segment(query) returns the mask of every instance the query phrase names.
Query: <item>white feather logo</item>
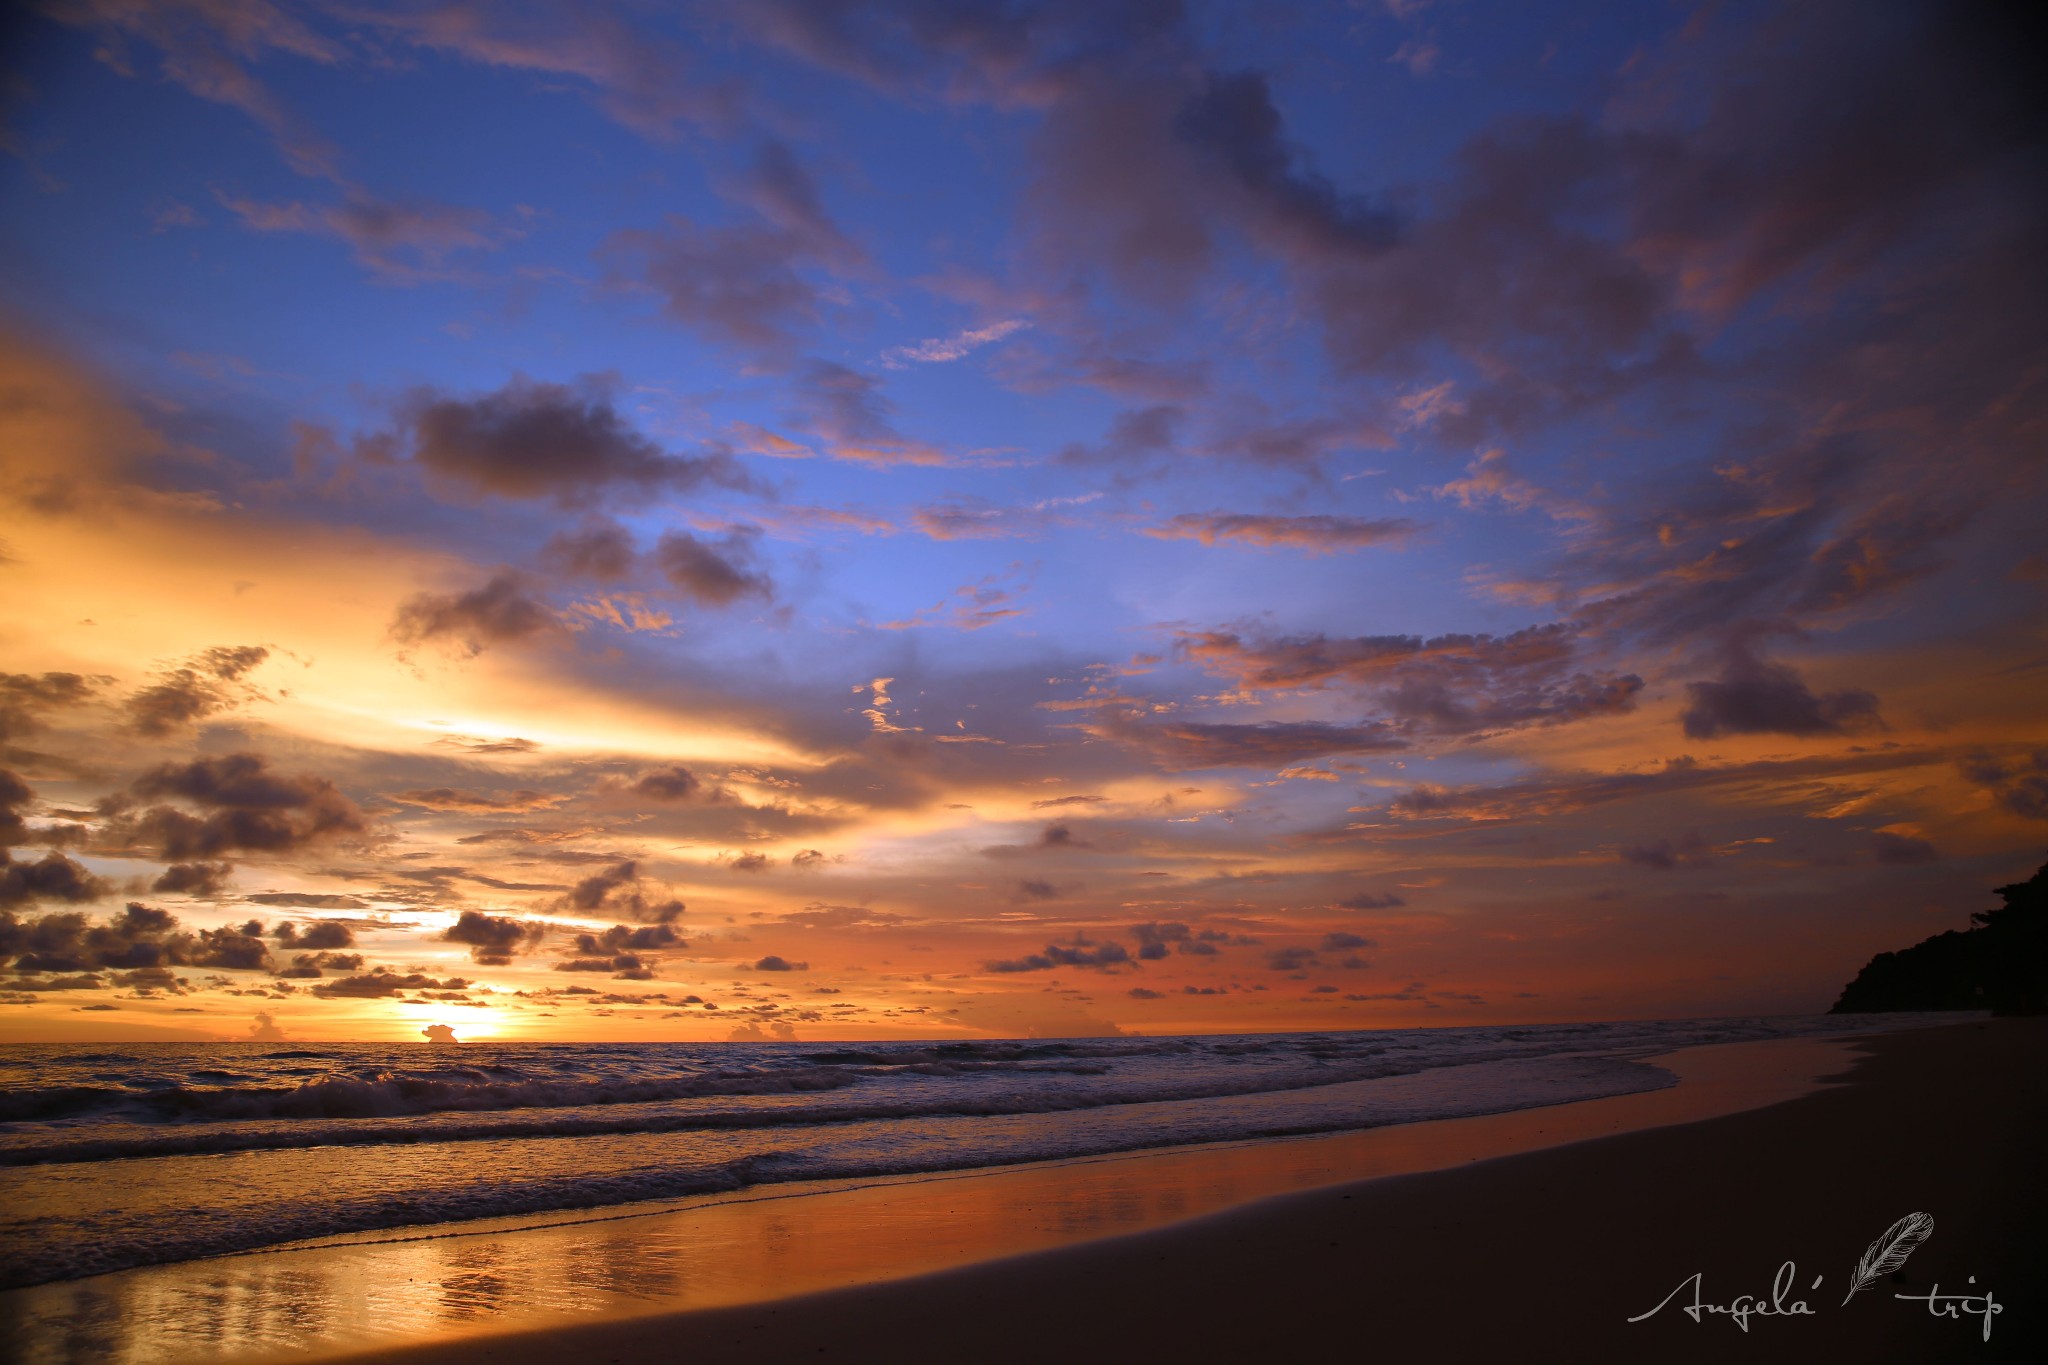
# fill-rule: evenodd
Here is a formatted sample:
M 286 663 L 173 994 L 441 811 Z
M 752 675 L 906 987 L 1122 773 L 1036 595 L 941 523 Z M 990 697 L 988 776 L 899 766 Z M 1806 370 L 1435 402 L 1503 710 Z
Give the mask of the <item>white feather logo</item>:
M 1933 1218 L 1923 1213 L 1912 1213 L 1901 1219 L 1869 1246 L 1859 1261 L 1853 1274 L 1849 1293 L 1842 1302 L 1846 1305 L 1856 1293 L 1866 1288 L 1883 1276 L 1899 1269 L 1915 1249 L 1930 1236 L 1933 1229 Z

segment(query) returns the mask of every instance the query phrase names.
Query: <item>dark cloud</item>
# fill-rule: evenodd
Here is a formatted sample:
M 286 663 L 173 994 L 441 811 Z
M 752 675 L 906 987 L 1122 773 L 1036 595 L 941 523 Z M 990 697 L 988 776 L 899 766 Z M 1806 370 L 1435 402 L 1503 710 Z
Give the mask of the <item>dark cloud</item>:
M 1317 722 L 1276 722 L 1261 724 L 1231 724 L 1157 720 L 1144 708 L 1105 708 L 1095 720 L 1080 725 L 1085 732 L 1098 738 L 1115 740 L 1145 752 L 1164 769 L 1179 770 L 1235 766 L 1280 766 L 1328 754 L 1400 751 L 1409 743 L 1384 723 L 1349 726 Z
M 1423 785 L 1396 796 L 1386 804 L 1387 813 L 1400 819 L 1493 822 L 1537 819 L 1625 801 L 1639 801 L 1683 793 L 1716 794 L 1745 801 L 1786 799 L 1787 794 L 1825 796 L 1839 801 L 1844 786 L 1876 774 L 1937 765 L 1949 759 L 1945 752 L 1903 748 L 1728 764 L 1701 763 L 1687 755 L 1649 771 L 1559 774 L 1504 784 L 1453 789 Z
M 1212 389 L 1210 366 L 1201 359 L 1175 360 L 1116 353 L 1105 336 L 1077 336 L 1065 354 L 1054 356 L 1028 340 L 1011 343 L 992 358 L 988 368 L 1005 385 L 1026 393 L 1052 392 L 1073 383 L 1089 386 L 1122 401 L 1148 403 L 1172 411 L 1171 405 L 1194 402 Z M 1085 463 L 1090 453 L 1084 449 L 1072 452 L 1072 459 Z M 1172 445 L 1170 437 L 1153 443 L 1161 450 Z M 1111 457 L 1139 452 L 1107 450 Z
M 183 929 L 175 916 L 161 909 L 131 902 L 119 913 L 97 923 L 79 912 L 60 912 L 20 921 L 11 913 L 0 914 L 0 956 L 15 956 L 15 971 L 68 972 L 189 966 L 261 971 L 272 965 L 267 947 L 245 926 L 226 926 L 192 933 Z
M 638 795 L 665 802 L 686 800 L 703 790 L 703 783 L 689 770 L 677 764 L 643 775 L 632 784 L 631 790 Z
M 1792 666 L 1765 661 L 1746 648 L 1733 649 L 1718 679 L 1688 684 L 1689 703 L 1681 718 L 1686 736 L 1705 740 L 1727 734 L 1771 733 L 1807 736 L 1879 728 L 1878 699 L 1867 691 L 1848 689 L 1816 696 Z
M 455 923 L 447 928 L 439 937 L 444 941 L 469 945 L 474 962 L 484 965 L 506 965 L 523 949 L 538 943 L 545 932 L 545 926 L 539 923 L 492 915 L 474 910 L 463 910 Z
M 1273 410 L 1264 400 L 1235 397 L 1212 402 L 1205 416 L 1204 431 L 1192 448 L 1209 455 L 1305 471 L 1327 456 L 1364 448 L 1381 449 L 1395 442 L 1383 423 L 1343 413 L 1291 413 Z
M 671 455 L 633 429 L 613 406 L 613 380 L 589 375 L 572 386 L 533 381 L 520 376 L 497 391 L 466 400 L 425 389 L 414 391 L 401 406 L 402 427 L 414 460 L 438 480 L 464 490 L 515 498 L 548 498 L 565 507 L 586 506 L 618 493 L 683 492 L 709 485 L 745 490 L 754 486 L 742 467 L 723 451 L 697 456 Z
M 1884 831 L 1876 831 L 1872 837 L 1872 851 L 1876 861 L 1883 864 L 1906 866 L 1927 864 L 1940 861 L 1943 856 L 1931 842 L 1921 838 Z
M 256 694 L 242 683 L 244 676 L 269 657 L 269 650 L 260 646 L 214 647 L 160 676 L 158 680 L 127 698 L 122 705 L 134 730 L 148 737 L 163 737 L 196 720 L 228 708 Z
M 575 940 L 577 953 L 592 957 L 631 951 L 635 952 L 686 947 L 688 942 L 667 923 L 636 926 L 615 925 L 599 934 L 579 933 Z
M 1074 275 L 1106 291 L 1173 306 L 1185 302 L 1235 248 L 1283 262 L 1297 284 L 1322 288 L 1321 274 L 1386 254 L 1400 230 L 1392 214 L 1318 175 L 1286 128 L 1261 72 L 1208 70 L 1180 6 L 1146 7 L 1143 45 L 1064 66 L 1032 149 L 1031 191 L 1026 210 L 1035 256 L 1054 277 Z
M 738 526 L 717 539 L 701 538 L 681 529 L 664 532 L 652 553 L 652 560 L 670 583 L 703 605 L 727 606 L 745 596 L 771 597 L 773 592 L 771 581 L 756 568 L 758 529 Z
M 108 979 L 114 985 L 133 989 L 137 995 L 147 997 L 161 992 L 176 995 L 191 993 L 189 979 L 178 976 L 167 968 L 153 967 L 112 973 Z
M 1619 851 L 1619 858 L 1625 862 L 1661 871 L 1697 868 L 1709 865 L 1715 857 L 1715 851 L 1697 832 L 1690 832 L 1677 841 L 1661 840 L 1651 844 L 1626 846 Z
M 413 645 L 443 640 L 473 657 L 491 645 L 509 643 L 560 627 L 558 619 L 546 604 L 531 594 L 520 574 L 501 572 L 480 586 L 465 592 L 442 593 L 420 592 L 401 604 L 390 626 L 390 635 L 402 644 Z
M 73 673 L 49 672 L 39 676 L 0 672 L 0 744 L 41 729 L 43 713 L 61 708 L 81 704 L 91 697 L 96 688 L 95 681 Z
M 1769 380 L 1745 400 L 1746 420 L 1696 479 L 1668 475 L 1582 520 L 1553 587 L 1589 621 L 1668 643 L 1745 624 L 1799 624 L 1867 609 L 1943 568 L 1960 533 L 2032 483 L 2024 471 L 2043 406 L 2027 375 L 2045 340 L 2041 314 L 2007 306 L 2015 291 L 2040 292 L 2038 175 L 2031 152 L 2043 134 L 2041 107 L 1990 7 L 1901 3 L 1875 23 L 1846 3 L 1789 6 L 1739 32 L 1732 14 L 1702 25 L 1645 62 L 1599 127 L 1577 118 L 1504 124 L 1469 147 L 1458 181 L 1356 291 L 1337 280 L 1319 294 L 1336 352 L 1366 370 L 1443 343 L 1477 360 L 1490 378 L 1437 427 L 1446 440 L 1476 444 L 1486 433 L 1702 372 L 1690 339 L 1774 308 L 1797 307 L 1803 324 L 1754 349 L 1748 372 Z M 1813 725 L 1813 710 L 1794 704 L 1793 724 Z M 1807 415 L 1823 407 L 1833 415 L 1818 431 Z
M 1195 152 L 1206 169 L 1222 172 L 1225 185 L 1240 202 L 1248 231 L 1279 255 L 1309 254 L 1372 258 L 1395 243 L 1398 225 L 1391 213 L 1339 192 L 1329 180 L 1307 168 L 1291 143 L 1264 76 L 1254 70 L 1229 73 L 1210 71 L 1174 117 L 1173 133 Z
M 352 929 L 348 924 L 337 920 L 313 920 L 301 928 L 291 920 L 278 922 L 273 931 L 273 936 L 284 946 L 314 950 L 347 948 L 353 946 L 355 941 Z
M 1269 969 L 1284 972 L 1299 971 L 1306 967 L 1320 965 L 1320 960 L 1315 949 L 1304 946 L 1291 946 L 1269 951 L 1266 956 Z
M 1799 589 L 1788 605 L 1795 617 L 1823 616 L 1851 609 L 1931 575 L 1947 563 L 1941 545 L 1968 524 L 1970 517 L 1960 508 L 1933 499 L 1884 497 L 1833 526 L 1813 551 L 1798 580 Z
M 778 955 L 769 955 L 761 958 L 753 964 L 754 970 L 768 972 L 806 971 L 810 968 L 808 962 L 791 962 Z
M 1032 186 L 1039 250 L 1061 269 L 1087 272 L 1106 287 L 1150 302 L 1180 304 L 1215 262 L 1218 232 L 1232 220 L 1211 210 L 1216 200 L 1200 159 L 1174 131 L 1175 116 L 1191 93 L 1185 80 L 1131 73 L 1136 79 L 1085 81 L 1048 113 L 1034 152 L 1037 173 Z
M 183 894 L 199 897 L 213 897 L 219 895 L 226 887 L 233 869 L 231 863 L 222 861 L 179 863 L 167 867 L 152 884 L 151 889 L 158 894 Z
M 15 861 L 11 849 L 37 837 L 22 815 L 35 801 L 34 792 L 16 773 L 0 767 L 0 907 L 27 905 L 44 899 L 76 903 L 95 899 L 112 889 L 108 883 L 82 865 L 55 851 L 34 862 Z
M 1424 816 L 1457 812 L 1467 808 L 1469 792 L 1458 792 L 1428 784 L 1423 784 L 1398 795 L 1389 801 L 1387 808 L 1405 815 Z
M 394 998 L 407 991 L 462 991 L 472 984 L 466 979 L 457 977 L 438 979 L 419 973 L 400 974 L 380 968 L 366 973 L 323 982 L 311 988 L 313 995 L 330 999 L 369 999 Z
M 1415 522 L 1404 518 L 1370 520 L 1334 515 L 1289 516 L 1221 513 L 1203 514 L 1179 514 L 1166 522 L 1146 529 L 1146 534 L 1161 539 L 1195 539 L 1206 545 L 1235 541 L 1268 548 L 1279 547 L 1301 549 L 1316 553 L 1331 553 L 1405 541 L 1419 529 Z
M 393 282 L 410 283 L 445 277 L 444 265 L 449 257 L 463 252 L 495 248 L 504 236 L 486 211 L 427 200 L 399 200 L 374 195 L 358 187 L 349 187 L 339 201 L 270 203 L 216 192 L 217 200 L 251 230 L 263 233 L 293 233 L 333 238 L 348 243 L 358 262 Z
M 311 775 L 289 776 L 273 772 L 259 754 L 239 753 L 162 766 L 132 781 L 126 791 L 102 801 L 101 808 L 110 817 L 105 836 L 113 847 L 151 847 L 165 861 L 208 859 L 236 850 L 275 853 L 367 833 L 367 824 L 360 810 L 327 779 Z M 200 808 L 198 816 L 171 804 L 142 804 L 169 798 Z
M 636 861 L 628 860 L 613 864 L 602 871 L 580 880 L 558 904 L 559 909 L 577 912 L 613 911 L 640 922 L 666 924 L 680 917 L 686 908 L 683 901 L 647 895 Z
M 525 789 L 487 793 L 455 788 L 440 787 L 391 793 L 391 799 L 426 809 L 445 811 L 480 812 L 513 812 L 545 809 L 560 803 L 562 797 Z
M 1841 153 L 1845 122 L 1840 109 L 1816 103 L 1815 70 L 1826 70 L 1849 106 L 1882 99 L 1858 67 L 1870 44 L 1859 42 L 1812 67 L 1796 68 L 1775 51 L 1723 87 L 1743 91 L 1685 133 L 1591 126 L 1577 119 L 1528 118 L 1497 124 L 1464 148 L 1457 177 L 1404 233 L 1398 247 L 1375 259 L 1297 258 L 1316 282 L 1332 354 L 1355 368 L 1381 370 L 1403 365 L 1432 343 L 1485 359 L 1498 375 L 1496 407 L 1527 399 L 1541 389 L 1592 396 L 1606 383 L 1686 347 L 1671 321 L 1679 291 L 1730 286 L 1716 302 L 1726 308 L 1882 215 L 1869 190 L 1895 178 L 1887 173 L 1847 180 L 1827 155 Z M 1776 219 L 1800 222 L 1803 230 L 1834 220 L 1802 249 L 1764 272 L 1734 265 L 1748 231 Z M 1589 230 L 1589 213 L 1620 205 L 1628 222 L 1618 231 Z M 1897 127 L 1897 109 L 1874 110 L 1854 138 Z M 1776 104 L 1785 122 L 1758 123 L 1754 109 Z M 1815 164 L 1782 179 L 1787 163 L 1818 153 Z M 1708 220 L 1724 224 L 1726 235 L 1701 229 Z
M 0 906 L 23 905 L 46 899 L 76 903 L 95 899 L 111 891 L 111 885 L 80 864 L 54 851 L 33 862 L 16 861 L 8 850 L 0 847 Z
M 956 496 L 942 503 L 918 506 L 911 511 L 911 523 L 918 531 L 934 540 L 1025 538 L 1038 536 L 1061 523 L 1061 519 L 1042 509 L 999 505 L 980 499 Z
M 1361 692 L 1382 707 L 1402 728 L 1452 734 L 1565 723 L 1632 710 L 1644 683 L 1636 675 L 1579 670 L 1579 633 L 1569 625 L 1550 625 L 1504 635 L 1386 636 L 1339 638 L 1316 634 L 1249 639 L 1230 630 L 1183 633 L 1176 645 L 1179 655 L 1233 681 L 1242 690 L 1263 691 L 1340 686 Z
M 1078 935 L 1071 944 L 1049 943 L 1042 952 L 1015 959 L 997 960 L 984 963 L 985 970 L 998 973 L 1017 973 L 1065 967 L 1074 967 L 1113 970 L 1132 963 L 1131 954 L 1120 944 L 1112 941 L 1096 943 Z
M 1086 466 L 1103 465 L 1122 466 L 1133 470 L 1157 465 L 1160 459 L 1175 452 L 1181 428 L 1189 415 L 1182 406 L 1175 404 L 1156 404 L 1144 408 L 1124 411 L 1113 416 L 1102 440 L 1093 444 L 1072 444 L 1062 449 L 1059 458 L 1062 463 Z
M 158 737 L 172 733 L 184 725 L 230 704 L 228 698 L 216 687 L 189 670 L 176 670 L 169 677 L 134 694 L 124 704 L 135 730 L 147 736 Z
M 71 976 L 38 978 L 32 977 L 11 979 L 5 983 L 7 991 L 41 992 L 75 990 L 97 990 L 106 988 L 106 980 L 97 973 Z M 17 997 L 10 1003 L 22 1003 L 25 997 Z
M 1883 21 L 1844 28 L 1843 20 L 1868 13 L 1851 3 L 1797 6 L 1728 49 L 1709 103 L 1681 143 L 1630 160 L 1640 242 L 1652 246 L 1665 269 L 1699 274 L 1713 304 L 1727 310 L 1800 269 L 1824 262 L 1843 272 L 1881 265 L 1885 250 L 1947 207 L 1940 200 L 2006 160 L 2015 147 L 2039 145 L 2044 123 L 2038 96 L 2021 73 L 2028 59 L 1997 6 L 1910 4 L 1888 8 Z
M 1333 931 L 1325 935 L 1320 945 L 1320 951 L 1329 952 L 1377 947 L 1376 941 L 1352 933 L 1341 931 Z
M 1084 849 L 1091 848 L 1092 844 L 1076 835 L 1070 826 L 1065 824 L 1053 824 L 1045 827 L 1041 832 L 1037 842 L 1039 848 L 1049 850 Z
M 195 946 L 187 960 L 189 965 L 239 970 L 267 970 L 273 965 L 269 949 L 257 935 L 246 931 L 244 927 L 226 926 L 220 928 L 198 930 Z
M 617 582 L 630 576 L 636 564 L 637 551 L 632 535 L 623 525 L 607 517 L 590 517 L 576 528 L 559 531 L 543 546 L 539 558 L 540 566 L 552 573 L 604 582 Z
M 1361 893 L 1337 902 L 1339 908 L 1358 911 L 1380 909 L 1399 908 L 1405 906 L 1406 902 L 1400 896 L 1390 893 Z
M 767 871 L 774 861 L 766 855 L 757 852 L 749 851 L 732 856 L 726 864 L 729 870 L 741 873 L 756 874 Z
M 829 219 L 813 181 L 783 143 L 765 143 L 749 172 L 727 188 L 727 197 L 747 211 L 748 222 L 713 226 L 672 214 L 659 230 L 628 230 L 613 235 L 606 247 L 609 256 L 630 266 L 663 301 L 663 315 L 718 345 L 731 347 L 757 360 L 788 361 L 800 337 L 824 319 L 829 297 L 826 278 L 859 270 L 866 257 Z
M 816 184 L 785 143 L 773 140 L 763 143 L 747 173 L 728 187 L 728 197 L 758 213 L 772 228 L 809 257 L 841 269 L 855 269 L 865 260 L 865 253 L 842 233 L 826 210 Z
M 610 974 L 617 979 L 636 980 L 650 980 L 654 974 L 648 962 L 635 953 L 621 953 L 607 957 L 590 957 L 571 959 L 557 962 L 553 969 L 557 971 L 580 972 L 602 972 Z
M 1867 440 L 1805 438 L 1789 426 L 1742 433 L 1749 459 L 1668 483 L 1584 513 L 1569 552 L 1558 561 L 1548 587 L 1565 606 L 1581 594 L 1597 597 L 1575 611 L 1582 628 L 1617 639 L 1633 637 L 1658 645 L 1719 640 L 1730 664 L 1753 661 L 1758 645 L 1774 634 L 1797 634 L 1803 625 L 1871 609 L 1941 566 L 1940 544 L 1971 520 L 1968 504 L 1983 497 L 1962 479 L 1931 480 L 1922 456 L 1903 446 L 1888 454 Z M 1873 425 L 1894 421 L 1875 394 L 1857 404 Z M 1973 474 L 1987 489 L 2002 481 L 1993 456 Z M 1872 494 L 1880 484 L 1918 488 L 1911 498 Z
M 1574 120 L 1530 117 L 1490 127 L 1460 150 L 1457 176 L 1433 195 L 1432 210 L 1409 222 L 1389 250 L 1372 253 L 1328 251 L 1303 238 L 1290 260 L 1323 322 L 1326 348 L 1334 361 L 1352 371 L 1405 374 L 1432 343 L 1493 365 L 1503 407 L 1549 382 L 1555 395 L 1600 393 L 1606 369 L 1656 355 L 1671 287 L 1614 243 L 1584 229 L 1582 219 L 1609 191 L 1619 150 L 1605 136 Z M 1477 400 L 1468 399 L 1469 421 L 1480 422 Z
M 996 845 L 984 847 L 980 851 L 984 857 L 1009 858 L 1047 852 L 1054 853 L 1095 849 L 1095 844 L 1077 835 L 1068 824 L 1052 824 L 1043 828 L 1037 838 L 1028 845 Z
M 0 848 L 29 842 L 31 833 L 22 813 L 35 802 L 35 793 L 20 776 L 8 769 L 0 768 Z
M 1130 998 L 1141 1000 L 1150 1000 L 1162 998 L 1162 993 L 1143 987 L 1134 987 L 1125 992 Z
M 1965 777 L 1990 791 L 2000 806 L 2013 814 L 2026 818 L 2048 820 L 2048 748 L 2006 760 L 1981 751 L 1964 758 L 1958 766 Z
M 819 286 L 799 272 L 805 259 L 797 244 L 781 236 L 751 228 L 706 226 L 681 217 L 670 217 L 661 229 L 624 231 L 612 240 L 613 251 L 638 265 L 638 272 L 662 298 L 664 315 L 712 341 L 750 352 L 785 356 L 796 344 L 795 334 L 820 322 L 824 309 Z
M 827 453 L 837 458 L 875 464 L 945 465 L 952 462 L 943 450 L 900 433 L 889 419 L 894 406 L 881 391 L 881 381 L 834 362 L 815 359 L 808 361 L 797 377 L 797 401 L 806 429 L 823 444 Z
M 1131 933 L 1139 945 L 1137 957 L 1142 960 L 1160 960 L 1176 949 L 1181 952 L 1202 955 L 1214 954 L 1215 950 L 1211 945 L 1195 938 L 1189 926 L 1184 923 L 1155 921 L 1131 926 Z
M 269 649 L 262 646 L 218 646 L 207 649 L 191 661 L 194 666 L 223 681 L 238 681 L 269 658 Z

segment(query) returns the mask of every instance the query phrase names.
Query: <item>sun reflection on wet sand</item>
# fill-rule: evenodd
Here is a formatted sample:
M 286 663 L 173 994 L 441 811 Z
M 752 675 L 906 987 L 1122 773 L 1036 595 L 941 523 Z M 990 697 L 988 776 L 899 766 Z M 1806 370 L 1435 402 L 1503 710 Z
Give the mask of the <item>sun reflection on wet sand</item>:
M 777 1186 L 728 1196 L 565 1216 L 539 1227 L 533 1218 L 470 1224 L 407 1237 L 358 1236 L 0 1293 L 8 1359 L 27 1365 L 159 1365 L 333 1356 L 441 1337 L 523 1329 L 574 1318 L 685 1311 L 898 1278 L 1157 1226 L 1278 1194 L 1367 1178 L 1438 1169 L 1488 1157 L 1754 1108 L 1809 1092 L 1850 1060 L 1852 1040 L 1795 1039 L 1691 1049 L 1655 1060 L 1682 1078 L 1675 1088 L 1505 1114 L 1410 1124 L 1361 1132 L 1044 1163 L 963 1174 Z

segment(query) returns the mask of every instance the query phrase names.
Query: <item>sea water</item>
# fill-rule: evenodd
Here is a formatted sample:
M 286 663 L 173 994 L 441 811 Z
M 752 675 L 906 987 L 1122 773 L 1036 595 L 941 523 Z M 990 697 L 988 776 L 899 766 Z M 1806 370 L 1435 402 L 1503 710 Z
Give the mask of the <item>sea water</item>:
M 1642 1059 L 1687 1046 L 1860 1031 L 1923 1022 L 1911 1016 L 1696 1020 L 1230 1036 L 868 1043 L 16 1045 L 0 1048 L 0 1287 L 15 1287 L 353 1232 L 607 1206 L 789 1182 L 954 1170 L 1199 1143 L 1317 1133 L 1498 1112 L 1661 1088 L 1674 1078 Z

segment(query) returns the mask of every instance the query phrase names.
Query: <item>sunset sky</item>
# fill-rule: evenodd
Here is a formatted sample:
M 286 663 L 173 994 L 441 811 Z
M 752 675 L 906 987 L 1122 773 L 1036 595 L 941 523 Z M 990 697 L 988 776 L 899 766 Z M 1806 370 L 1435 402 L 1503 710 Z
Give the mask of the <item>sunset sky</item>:
M 1987 6 L 1848 3 L 1017 3 L 74 0 L 5 21 L 0 205 L 0 1039 L 405 1038 L 692 1040 L 1264 1031 L 1820 1011 L 1873 951 L 1960 926 L 2048 852 L 2048 325 L 2039 75 Z

